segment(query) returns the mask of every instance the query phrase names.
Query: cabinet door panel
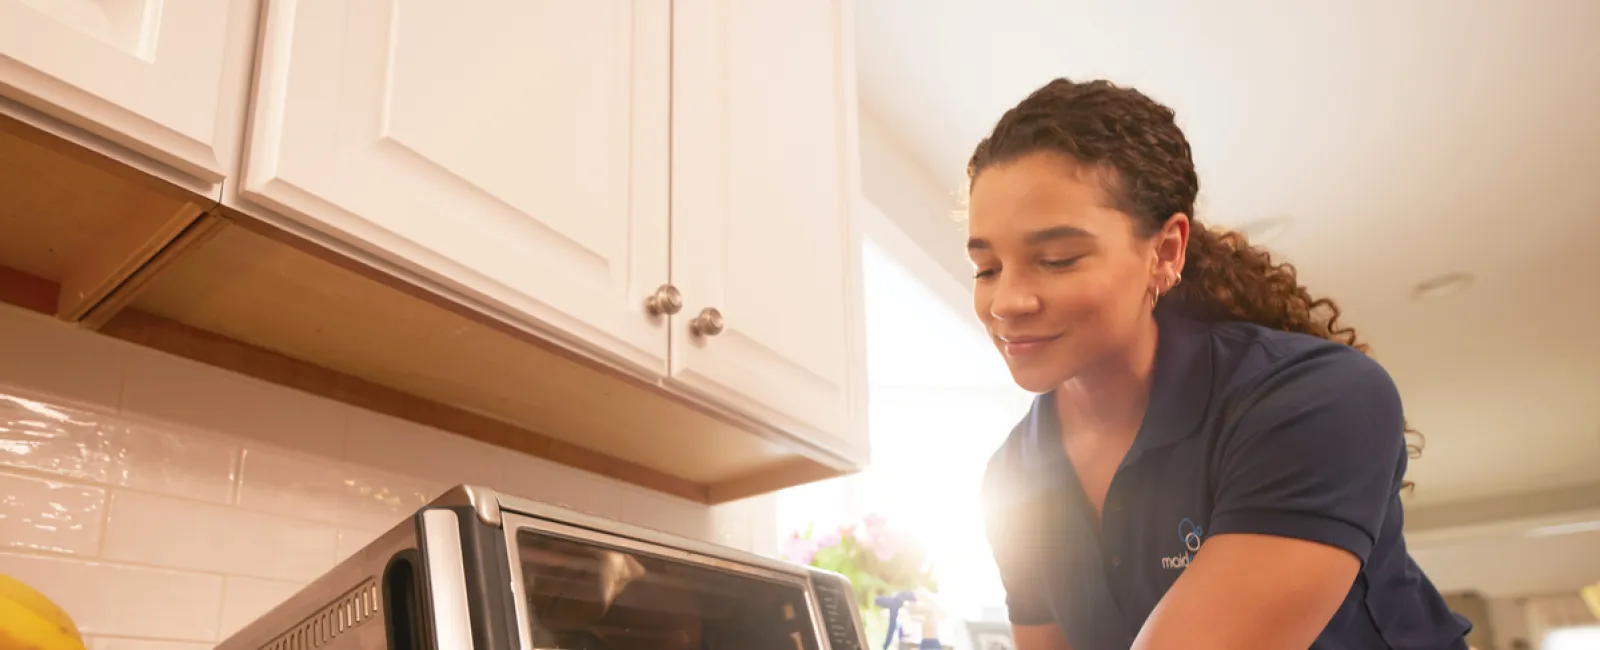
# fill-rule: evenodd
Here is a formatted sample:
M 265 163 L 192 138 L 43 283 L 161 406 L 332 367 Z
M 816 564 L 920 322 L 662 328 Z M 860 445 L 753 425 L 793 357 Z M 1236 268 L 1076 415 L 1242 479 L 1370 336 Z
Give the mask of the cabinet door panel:
M 234 48 L 249 48 L 257 0 L 0 0 L 0 94 L 207 182 L 220 183 L 237 134 L 223 131 L 236 122 L 220 112 L 243 109 L 240 101 L 231 95 L 238 79 L 249 74 L 248 62 L 231 53 Z
M 588 2 L 505 0 L 445 3 L 428 0 L 270 0 L 242 196 L 438 282 L 488 308 L 582 348 L 651 372 L 665 372 L 665 322 L 644 313 L 645 297 L 667 279 L 667 205 L 670 15 L 659 0 Z
M 679 0 L 674 4 L 673 223 L 673 279 L 683 292 L 685 307 L 673 329 L 672 368 L 675 382 L 836 450 L 863 448 L 860 396 L 858 249 L 849 217 L 856 188 L 855 109 L 847 1 L 749 3 L 738 0 Z M 696 336 L 691 330 L 693 317 L 708 307 L 723 315 L 724 330 L 713 336 Z

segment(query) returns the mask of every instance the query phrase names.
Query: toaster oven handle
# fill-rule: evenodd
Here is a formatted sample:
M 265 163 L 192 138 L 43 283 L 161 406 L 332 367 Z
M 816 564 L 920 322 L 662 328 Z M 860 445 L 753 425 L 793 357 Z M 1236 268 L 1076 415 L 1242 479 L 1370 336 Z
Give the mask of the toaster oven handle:
M 468 593 L 466 560 L 463 556 L 462 522 L 457 512 L 447 508 L 425 508 L 417 514 L 419 545 L 423 569 L 421 585 L 427 607 L 426 626 L 433 641 L 432 650 L 475 650 L 471 608 Z
M 420 650 L 519 650 L 521 646 L 515 596 L 510 580 L 512 559 L 509 554 L 505 527 L 497 520 L 490 524 L 469 504 L 456 506 L 436 505 L 422 508 L 415 517 L 422 571 L 418 581 L 429 613 L 422 618 L 432 644 Z
M 425 640 L 428 633 L 423 613 L 425 605 L 420 601 L 423 590 L 420 585 L 420 557 L 413 547 L 396 552 L 390 558 L 382 573 L 382 607 L 386 630 L 387 650 L 429 650 Z

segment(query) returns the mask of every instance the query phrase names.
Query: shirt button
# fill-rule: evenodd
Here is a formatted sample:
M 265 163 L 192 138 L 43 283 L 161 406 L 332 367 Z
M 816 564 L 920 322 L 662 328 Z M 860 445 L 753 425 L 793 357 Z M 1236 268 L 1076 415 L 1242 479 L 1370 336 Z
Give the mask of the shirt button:
M 1112 567 L 1116 568 L 1121 566 L 1122 562 L 1120 555 L 1115 554 L 1110 557 L 1110 563 Z

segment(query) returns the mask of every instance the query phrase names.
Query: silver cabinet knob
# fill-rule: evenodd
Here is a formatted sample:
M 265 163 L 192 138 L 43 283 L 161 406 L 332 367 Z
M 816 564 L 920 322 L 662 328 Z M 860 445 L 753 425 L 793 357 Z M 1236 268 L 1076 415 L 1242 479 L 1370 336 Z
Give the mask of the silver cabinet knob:
M 689 326 L 691 333 L 697 336 L 716 336 L 724 330 L 724 320 L 721 312 L 712 307 L 706 307 L 697 316 L 690 321 Z
M 682 308 L 683 304 L 680 292 L 672 284 L 662 284 L 646 301 L 646 308 L 649 314 L 656 316 L 677 314 Z

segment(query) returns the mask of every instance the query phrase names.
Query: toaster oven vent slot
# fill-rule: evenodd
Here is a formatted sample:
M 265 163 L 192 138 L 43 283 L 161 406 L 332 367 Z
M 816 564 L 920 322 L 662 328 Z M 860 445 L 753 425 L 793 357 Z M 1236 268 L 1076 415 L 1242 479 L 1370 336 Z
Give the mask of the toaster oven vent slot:
M 288 631 L 262 646 L 260 650 L 313 650 L 326 646 L 341 635 L 372 619 L 380 610 L 378 585 L 375 580 L 368 580 L 360 586 L 345 593 Z

